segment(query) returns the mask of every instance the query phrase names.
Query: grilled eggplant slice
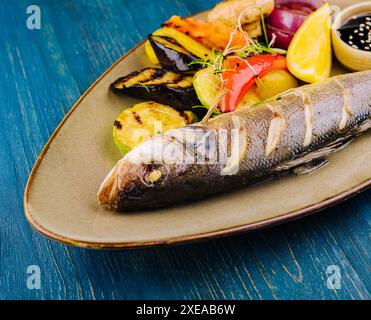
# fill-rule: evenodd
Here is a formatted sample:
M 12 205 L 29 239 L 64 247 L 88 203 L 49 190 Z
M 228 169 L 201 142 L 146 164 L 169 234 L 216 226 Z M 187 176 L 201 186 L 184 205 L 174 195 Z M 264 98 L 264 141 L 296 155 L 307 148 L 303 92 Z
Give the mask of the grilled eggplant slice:
M 168 106 L 156 103 L 151 101 L 137 104 L 130 108 L 123 111 L 115 121 L 113 128 L 113 138 L 116 145 L 122 154 L 125 154 L 138 145 L 154 136 L 154 135 L 164 133 L 172 129 L 180 128 L 195 122 L 198 120 L 196 115 L 190 111 L 178 111 Z
M 151 35 L 158 36 L 170 38 L 176 41 L 180 45 L 194 55 L 203 60 L 211 59 L 213 55 L 211 51 L 204 46 L 199 42 L 190 37 L 184 33 L 177 30 L 173 28 L 164 27 L 156 31 Z
M 115 81 L 111 86 L 112 91 L 119 95 L 126 94 L 136 98 L 150 100 L 173 107 L 178 110 L 191 110 L 193 106 L 199 105 L 200 103 L 198 99 L 192 82 L 193 80 L 192 76 L 181 75 L 173 72 L 158 68 L 147 68 L 137 72 L 132 73 Z
M 145 44 L 145 50 L 148 57 L 151 63 L 155 65 L 159 65 L 161 63 L 158 60 L 156 55 L 149 40 L 147 40 Z
M 198 64 L 192 64 L 195 60 L 199 60 L 199 58 L 183 47 L 175 40 L 171 38 L 159 36 L 152 36 L 148 37 L 152 47 L 162 67 L 169 70 L 176 72 L 184 73 L 188 73 L 196 71 L 202 67 Z

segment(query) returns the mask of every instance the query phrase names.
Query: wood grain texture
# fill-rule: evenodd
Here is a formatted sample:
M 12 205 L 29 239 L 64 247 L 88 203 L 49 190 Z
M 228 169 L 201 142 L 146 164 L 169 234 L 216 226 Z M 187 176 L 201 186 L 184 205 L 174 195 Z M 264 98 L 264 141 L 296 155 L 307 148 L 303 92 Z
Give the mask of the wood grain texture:
M 123 252 L 105 251 L 92 251 L 69 247 L 48 240 L 36 233 L 27 223 L 23 213 L 22 200 L 25 183 L 34 162 L 46 141 L 65 114 L 84 91 L 118 58 L 173 14 L 186 16 L 208 8 L 215 4 L 215 0 L 194 1 L 190 0 L 102 0 L 98 1 L 80 0 L 38 0 L 42 15 L 42 30 L 28 30 L 26 26 L 28 0 L 0 1 L 0 180 L 0 299 L 7 299 L 370 299 L 369 241 L 371 210 L 370 191 L 316 215 L 264 231 L 201 243 L 180 246 Z M 326 269 L 330 265 L 338 265 L 342 275 L 341 290 L 329 290 L 326 285 Z M 26 285 L 27 277 L 26 268 L 30 265 L 39 265 L 41 270 L 41 290 L 29 290 Z M 287 195 L 288 200 L 296 195 Z

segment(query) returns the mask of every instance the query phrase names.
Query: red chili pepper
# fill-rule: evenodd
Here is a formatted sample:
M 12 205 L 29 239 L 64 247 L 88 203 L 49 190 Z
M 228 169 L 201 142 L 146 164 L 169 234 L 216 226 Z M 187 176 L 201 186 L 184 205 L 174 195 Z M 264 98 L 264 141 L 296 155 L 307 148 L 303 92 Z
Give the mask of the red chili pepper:
M 279 55 L 265 54 L 261 54 L 244 59 L 236 56 L 228 58 L 224 63 L 223 69 L 227 70 L 222 73 L 222 80 L 221 91 L 226 91 L 226 93 L 221 100 L 219 108 L 224 113 L 234 111 L 247 92 L 255 83 L 257 77 L 263 77 L 272 70 L 283 70 L 287 69 L 286 61 L 285 57 Z

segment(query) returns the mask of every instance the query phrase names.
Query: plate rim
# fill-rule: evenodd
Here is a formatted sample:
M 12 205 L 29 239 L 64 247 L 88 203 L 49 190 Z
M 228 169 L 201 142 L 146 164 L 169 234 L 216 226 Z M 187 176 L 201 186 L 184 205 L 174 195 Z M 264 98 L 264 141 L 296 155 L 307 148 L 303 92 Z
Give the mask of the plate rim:
M 25 188 L 23 200 L 23 207 L 26 218 L 33 228 L 42 235 L 52 240 L 65 244 L 88 249 L 129 249 L 144 248 L 158 246 L 165 246 L 176 245 L 212 239 L 245 233 L 251 231 L 275 226 L 279 224 L 307 216 L 315 213 L 346 200 L 366 190 L 371 187 L 371 177 L 350 189 L 306 207 L 289 212 L 279 216 L 252 223 L 229 228 L 206 232 L 183 236 L 178 236 L 156 240 L 135 242 L 96 242 L 77 240 L 57 234 L 40 225 L 33 217 L 31 211 L 28 207 L 30 191 L 35 177 L 42 161 L 52 143 L 62 127 L 84 99 L 107 74 L 128 56 L 134 52 L 146 42 L 146 38 L 132 48 L 115 62 L 88 88 L 67 113 L 56 128 L 50 137 L 37 158 L 28 178 Z M 195 15 L 201 14 L 207 10 L 196 13 Z
M 64 244 L 82 248 L 91 249 L 137 249 L 162 246 L 170 246 L 202 241 L 211 240 L 223 237 L 242 234 L 253 231 L 276 226 L 280 224 L 308 216 L 342 202 L 368 189 L 371 185 L 371 179 L 367 179 L 366 181 L 346 191 L 317 203 L 279 216 L 252 223 L 230 228 L 222 229 L 214 231 L 182 236 L 166 238 L 157 240 L 136 242 L 94 242 L 77 240 L 59 235 L 48 230 L 36 222 L 26 208 L 25 209 L 27 219 L 33 228 L 42 235 L 50 239 Z

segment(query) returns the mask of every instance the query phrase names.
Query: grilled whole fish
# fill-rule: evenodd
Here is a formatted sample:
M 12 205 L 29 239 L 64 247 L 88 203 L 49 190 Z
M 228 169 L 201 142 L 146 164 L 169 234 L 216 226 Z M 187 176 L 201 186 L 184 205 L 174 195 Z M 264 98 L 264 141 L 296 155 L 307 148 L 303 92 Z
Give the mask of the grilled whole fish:
M 126 211 L 160 207 L 200 198 L 227 190 L 231 190 L 289 172 L 305 173 L 319 167 L 329 156 L 345 146 L 354 138 L 371 127 L 371 70 L 335 77 L 318 84 L 304 86 L 287 92 L 273 100 L 264 102 L 251 108 L 242 108 L 234 112 L 222 115 L 202 123 L 170 131 L 165 134 L 157 136 L 134 149 L 118 162 L 102 184 L 98 194 L 99 202 L 119 211 Z

